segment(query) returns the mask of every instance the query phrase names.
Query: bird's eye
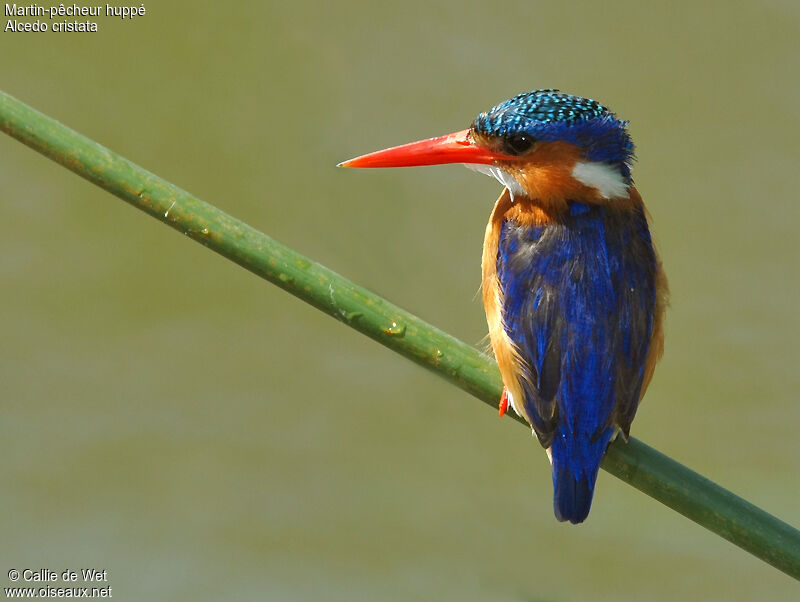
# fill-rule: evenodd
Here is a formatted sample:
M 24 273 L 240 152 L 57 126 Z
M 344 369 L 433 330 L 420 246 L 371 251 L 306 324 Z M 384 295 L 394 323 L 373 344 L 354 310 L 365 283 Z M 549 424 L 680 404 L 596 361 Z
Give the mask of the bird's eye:
M 530 135 L 522 133 L 514 134 L 504 140 L 504 146 L 507 153 L 514 155 L 520 155 L 528 151 L 533 146 L 535 139 Z

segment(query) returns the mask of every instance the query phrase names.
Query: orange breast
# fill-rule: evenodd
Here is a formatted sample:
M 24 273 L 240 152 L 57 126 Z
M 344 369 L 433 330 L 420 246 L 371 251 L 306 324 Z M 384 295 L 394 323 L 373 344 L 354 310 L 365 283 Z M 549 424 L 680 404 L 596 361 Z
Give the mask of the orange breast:
M 506 332 L 502 311 L 503 303 L 503 295 L 497 275 L 497 255 L 501 228 L 508 212 L 515 210 L 508 190 L 504 189 L 497 201 L 486 229 L 482 259 L 482 294 L 492 348 L 499 367 L 504 385 L 511 395 L 515 410 L 531 424 L 531 418 L 524 414 L 522 403 L 523 395 L 521 381 L 522 376 L 521 368 L 522 364 L 517 350 Z

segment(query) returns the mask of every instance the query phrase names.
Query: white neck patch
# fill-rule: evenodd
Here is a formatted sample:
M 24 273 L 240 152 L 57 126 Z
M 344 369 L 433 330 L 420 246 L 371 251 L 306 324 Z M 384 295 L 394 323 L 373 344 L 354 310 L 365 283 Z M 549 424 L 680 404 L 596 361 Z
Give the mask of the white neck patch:
M 478 172 L 494 177 L 504 186 L 509 190 L 512 202 L 514 201 L 515 195 L 525 196 L 525 192 L 517 180 L 508 172 L 496 166 L 481 164 L 464 163 L 465 167 Z
M 572 176 L 584 185 L 595 188 L 603 198 L 610 199 L 627 197 L 629 193 L 629 187 L 619 170 L 608 163 L 590 162 L 579 162 L 574 165 L 572 172 Z

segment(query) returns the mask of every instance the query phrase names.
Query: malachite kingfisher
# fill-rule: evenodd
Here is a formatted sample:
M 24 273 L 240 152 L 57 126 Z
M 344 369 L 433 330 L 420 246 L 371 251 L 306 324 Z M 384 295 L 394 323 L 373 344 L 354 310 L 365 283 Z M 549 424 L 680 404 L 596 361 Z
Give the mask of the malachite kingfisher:
M 581 524 L 588 516 L 600 464 L 608 446 L 619 432 L 626 441 L 638 406 L 663 350 L 663 321 L 668 292 L 665 275 L 651 239 L 645 207 L 630 175 L 635 150 L 625 122 L 595 100 L 544 89 L 520 94 L 479 115 L 467 130 L 375 152 L 339 164 L 344 167 L 392 167 L 460 163 L 495 177 L 505 187 L 494 206 L 485 234 L 482 261 L 482 293 L 491 344 L 505 385 L 499 405 L 501 416 L 509 405 L 528 422 L 551 461 L 554 488 L 554 510 L 557 520 Z

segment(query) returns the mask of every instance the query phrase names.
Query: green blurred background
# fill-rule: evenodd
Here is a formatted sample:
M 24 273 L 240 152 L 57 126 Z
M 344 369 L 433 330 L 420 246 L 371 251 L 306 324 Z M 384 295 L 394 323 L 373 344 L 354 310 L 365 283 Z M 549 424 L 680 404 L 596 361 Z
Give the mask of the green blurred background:
M 798 599 L 800 588 L 791 579 L 602 472 L 590 520 L 579 528 L 557 523 L 552 514 L 549 466 L 531 434 L 455 388 L 150 219 L 9 138 L 0 141 L 0 325 L 1 443 L 0 584 L 9 568 L 106 568 L 115 598 L 126 600 L 710 600 Z M 639 157 L 633 176 L 648 205 L 672 290 L 666 352 L 632 430 L 636 436 L 791 523 L 800 524 L 798 326 L 797 172 L 800 161 L 800 9 L 796 2 L 685 3 L 491 2 L 434 3 L 409 0 L 401 3 L 147 2 L 147 15 L 130 21 L 102 17 L 94 34 L 0 33 L 0 85 L 7 92 L 472 344 L 480 345 L 486 329 L 477 293 L 482 232 L 499 185 L 457 166 L 365 172 L 336 170 L 335 163 L 368 150 L 465 128 L 477 113 L 518 92 L 546 86 L 597 98 L 630 122 Z

